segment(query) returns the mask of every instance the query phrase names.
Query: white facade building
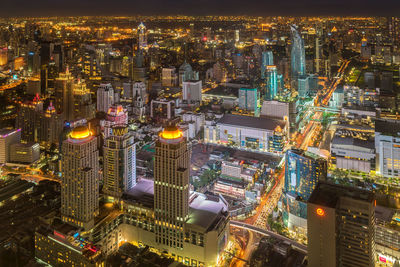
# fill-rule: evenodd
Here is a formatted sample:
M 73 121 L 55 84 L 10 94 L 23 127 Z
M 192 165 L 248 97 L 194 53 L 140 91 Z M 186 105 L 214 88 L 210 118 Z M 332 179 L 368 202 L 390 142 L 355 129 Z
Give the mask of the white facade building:
M 62 155 L 61 212 L 62 220 L 67 223 L 83 228 L 87 230 L 92 228 L 94 224 L 94 218 L 98 215 L 99 209 L 99 152 L 97 149 L 97 138 L 93 136 L 87 126 L 78 126 L 72 130 L 68 138 L 62 143 Z
M 387 177 L 393 176 L 400 177 L 400 122 L 394 121 L 376 120 L 375 125 L 375 138 L 376 160 L 376 167 L 377 173 Z
M 280 135 L 284 135 L 283 142 L 286 140 L 287 134 L 287 122 L 280 120 L 275 120 L 266 118 L 246 116 L 228 114 L 224 114 L 222 118 L 215 122 L 207 121 L 204 127 L 204 139 L 205 143 L 214 143 L 241 148 L 241 149 L 252 150 L 263 152 L 273 152 L 272 139 L 278 131 Z
M 11 144 L 20 143 L 21 139 L 21 129 L 12 130 L 4 129 L 0 129 L 0 164 L 4 164 L 10 161 L 10 146 Z
M 182 90 L 182 99 L 188 101 L 189 103 L 192 102 L 201 102 L 202 100 L 202 81 L 200 80 L 190 80 L 188 81 L 184 81 L 182 84 L 183 89 Z
M 114 90 L 111 84 L 109 83 L 107 84 L 100 84 L 100 85 L 97 91 L 97 111 L 107 112 L 110 106 L 114 104 Z

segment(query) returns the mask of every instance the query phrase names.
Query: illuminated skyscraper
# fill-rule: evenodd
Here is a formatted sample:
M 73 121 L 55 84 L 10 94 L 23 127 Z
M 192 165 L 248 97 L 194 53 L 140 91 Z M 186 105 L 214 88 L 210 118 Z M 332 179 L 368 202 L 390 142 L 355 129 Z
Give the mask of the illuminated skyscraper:
M 62 157 L 61 200 L 61 213 L 63 221 L 76 226 L 81 227 L 87 230 L 94 226 L 94 217 L 98 214 L 99 206 L 99 164 L 98 160 L 99 152 L 97 149 L 97 138 L 93 136 L 87 126 L 78 126 L 72 130 L 67 139 L 63 142 L 62 149 Z
M 315 266 L 333 267 L 340 266 L 361 266 L 370 267 L 375 266 L 376 257 L 375 248 L 375 195 L 371 192 L 362 190 L 355 187 L 348 187 L 327 183 L 320 183 L 316 187 L 309 199 L 307 206 L 308 220 L 308 266 Z
M 277 67 L 274 65 L 268 65 L 267 67 L 266 65 L 266 70 L 265 74 L 266 78 L 266 92 L 265 99 L 268 100 L 272 100 L 277 96 L 278 92 L 278 84 L 277 71 Z
M 298 77 L 306 74 L 305 69 L 306 69 L 305 62 L 305 55 L 304 42 L 298 31 L 296 26 L 292 24 L 291 29 L 292 38 L 291 53 L 291 73 L 292 79 L 293 81 L 297 81 Z
M 60 73 L 58 78 L 55 79 L 55 107 L 57 112 L 63 114 L 66 120 L 73 120 L 74 107 L 73 104 L 74 100 L 73 99 L 73 94 L 74 78 L 67 68 L 66 73 Z
M 112 133 L 104 142 L 104 181 L 103 192 L 107 195 L 114 198 L 120 198 L 123 193 L 129 191 L 136 183 L 136 155 L 134 139 L 133 135 L 128 131 L 128 127 L 125 125 L 119 125 L 112 128 Z
M 137 29 L 138 35 L 138 48 L 139 50 L 143 49 L 147 47 L 147 36 L 146 29 L 145 25 L 141 22 L 138 27 Z
M 308 200 L 318 181 L 326 179 L 327 171 L 327 163 L 325 159 L 320 158 L 316 155 L 311 153 L 293 149 L 286 152 L 285 185 L 284 190 L 285 192 L 293 194 L 299 197 L 304 200 Z
M 154 208 L 154 212 L 156 223 L 156 242 L 167 249 L 169 248 L 176 249 L 183 249 L 184 243 L 185 223 L 188 218 L 189 208 L 189 187 L 190 153 L 186 140 L 183 136 L 182 132 L 175 126 L 169 126 L 162 131 L 156 144 L 156 148 L 154 168 Z
M 285 224 L 289 229 L 296 230 L 299 232 L 305 233 L 307 229 L 307 201 L 319 181 L 326 179 L 327 167 L 327 162 L 323 159 L 311 153 L 298 150 L 288 150 L 286 153 L 285 181 L 283 199 L 283 219 Z
M 262 51 L 261 66 L 261 78 L 263 79 L 265 78 L 265 74 L 267 66 L 274 65 L 273 55 L 272 51 L 264 51 L 263 53 Z
M 16 122 L 16 127 L 21 129 L 22 131 L 21 135 L 21 139 L 26 142 L 38 142 L 38 136 L 41 129 L 40 125 L 41 121 L 40 116 L 43 111 L 43 102 L 40 98 L 38 93 L 32 101 L 26 101 L 20 105 Z

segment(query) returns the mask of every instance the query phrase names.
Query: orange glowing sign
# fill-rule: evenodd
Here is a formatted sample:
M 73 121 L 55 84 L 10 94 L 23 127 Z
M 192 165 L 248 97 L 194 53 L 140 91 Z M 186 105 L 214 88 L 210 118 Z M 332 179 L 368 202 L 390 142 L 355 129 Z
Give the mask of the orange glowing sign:
M 321 208 L 317 208 L 316 211 L 317 215 L 322 216 L 326 215 L 325 214 L 325 211 Z

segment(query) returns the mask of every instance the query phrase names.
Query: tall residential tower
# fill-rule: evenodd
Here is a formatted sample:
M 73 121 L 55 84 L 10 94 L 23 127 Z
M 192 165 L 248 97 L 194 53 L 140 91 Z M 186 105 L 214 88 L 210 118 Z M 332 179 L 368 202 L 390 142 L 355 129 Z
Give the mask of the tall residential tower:
M 99 206 L 99 163 L 98 159 L 99 153 L 97 149 L 97 138 L 92 134 L 87 126 L 78 126 L 72 130 L 67 140 L 64 141 L 62 147 L 62 166 L 61 207 L 61 213 L 63 221 L 76 226 L 82 227 L 86 230 L 94 226 L 94 217 L 98 214 Z

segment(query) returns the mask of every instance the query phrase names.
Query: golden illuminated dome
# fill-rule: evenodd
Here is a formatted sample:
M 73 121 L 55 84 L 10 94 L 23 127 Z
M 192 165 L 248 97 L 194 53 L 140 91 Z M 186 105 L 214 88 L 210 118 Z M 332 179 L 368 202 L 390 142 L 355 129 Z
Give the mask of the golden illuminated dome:
M 160 134 L 160 136 L 164 139 L 170 140 L 171 139 L 177 139 L 183 136 L 183 133 L 175 126 L 167 126 Z
M 78 126 L 72 130 L 70 134 L 70 138 L 77 139 L 83 139 L 88 137 L 91 136 L 91 133 L 88 127 L 86 126 Z

